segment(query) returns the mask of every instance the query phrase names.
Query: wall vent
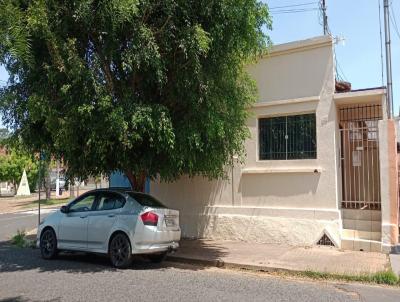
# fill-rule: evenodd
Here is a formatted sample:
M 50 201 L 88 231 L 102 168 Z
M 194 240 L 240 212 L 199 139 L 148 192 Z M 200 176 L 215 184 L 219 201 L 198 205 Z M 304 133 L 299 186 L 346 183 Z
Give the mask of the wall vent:
M 317 245 L 326 246 L 335 246 L 331 239 L 325 234 L 323 234 L 323 235 L 319 240 L 317 243 Z

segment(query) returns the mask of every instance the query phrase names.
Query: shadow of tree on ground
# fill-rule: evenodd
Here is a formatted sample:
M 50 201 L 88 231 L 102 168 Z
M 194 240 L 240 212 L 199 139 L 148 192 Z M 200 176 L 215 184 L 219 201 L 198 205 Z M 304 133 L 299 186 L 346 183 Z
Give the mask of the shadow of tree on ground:
M 0 273 L 28 270 L 39 270 L 39 272 L 48 272 L 61 271 L 71 273 L 94 273 L 108 271 L 118 271 L 118 269 L 113 268 L 107 256 L 98 254 L 75 252 L 61 252 L 57 258 L 53 260 L 42 260 L 39 249 L 29 248 L 19 248 L 14 246 L 8 241 L 4 241 L 0 243 Z M 182 250 L 175 255 L 176 257 L 180 253 L 185 255 L 192 254 L 196 257 L 200 257 L 202 255 L 208 259 L 213 259 L 217 261 L 225 254 L 222 247 L 206 244 L 201 240 L 191 241 L 182 240 Z M 197 270 L 202 270 L 204 267 L 196 265 L 184 266 L 168 261 L 168 257 L 164 263 L 158 264 L 152 263 L 144 256 L 135 256 L 132 266 L 128 269 L 136 270 L 165 269 L 178 266 L 182 269 Z

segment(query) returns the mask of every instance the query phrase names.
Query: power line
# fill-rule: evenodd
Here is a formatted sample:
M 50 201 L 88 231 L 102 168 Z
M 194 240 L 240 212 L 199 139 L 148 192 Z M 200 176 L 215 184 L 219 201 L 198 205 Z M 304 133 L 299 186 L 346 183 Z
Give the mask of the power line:
M 399 38 L 400 40 L 400 35 L 399 30 L 397 26 L 397 24 L 394 12 L 393 11 L 392 6 L 388 7 L 390 8 L 389 14 L 391 22 L 395 29 L 395 31 L 397 35 Z
M 284 10 L 274 11 L 270 13 L 273 15 L 280 14 L 293 13 L 297 13 L 310 12 L 319 10 L 316 8 L 312 8 L 314 9 L 307 9 L 291 10 Z
M 298 4 L 287 5 L 283 6 L 270 7 L 269 10 L 271 10 L 283 8 L 289 8 L 294 7 L 305 6 L 318 3 L 318 2 L 314 1 L 316 2 L 310 2 Z

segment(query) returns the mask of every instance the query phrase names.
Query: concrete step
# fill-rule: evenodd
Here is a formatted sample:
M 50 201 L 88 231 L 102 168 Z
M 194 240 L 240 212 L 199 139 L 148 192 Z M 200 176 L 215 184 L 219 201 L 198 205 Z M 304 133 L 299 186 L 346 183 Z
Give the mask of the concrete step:
M 349 219 L 343 219 L 343 229 L 349 229 L 361 231 L 377 232 L 381 232 L 381 221 L 369 221 L 365 220 Z
M 380 252 L 382 251 L 381 242 L 379 241 L 370 240 L 358 239 L 342 238 L 341 244 L 341 248 L 344 250 L 364 251 L 367 252 Z
M 350 239 L 361 239 L 368 240 L 381 241 L 381 232 L 373 232 L 363 231 L 348 229 L 343 229 L 341 233 L 341 237 L 343 238 Z
M 381 211 L 377 210 L 370 210 L 350 209 L 343 209 L 341 210 L 342 214 L 342 219 L 360 220 L 371 221 L 381 221 Z

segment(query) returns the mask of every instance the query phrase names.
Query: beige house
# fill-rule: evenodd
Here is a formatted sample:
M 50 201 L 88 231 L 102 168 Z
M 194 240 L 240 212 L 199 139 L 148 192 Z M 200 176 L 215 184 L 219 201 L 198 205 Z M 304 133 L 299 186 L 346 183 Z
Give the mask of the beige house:
M 245 142 L 247 157 L 243 165 L 238 164 L 228 171 L 229 180 L 209 181 L 199 177 L 191 179 L 184 177 L 174 183 L 151 183 L 150 192 L 172 207 L 180 210 L 183 237 L 207 238 L 296 245 L 334 245 L 339 248 L 369 251 L 382 251 L 387 252 L 398 244 L 399 228 L 398 221 L 399 213 L 395 122 L 387 118 L 385 89 L 381 88 L 335 93 L 335 64 L 332 37 L 324 36 L 275 46 L 270 53 L 247 70 L 257 83 L 259 95 L 258 101 L 251 109 L 252 114 L 247 123 L 252 137 Z

